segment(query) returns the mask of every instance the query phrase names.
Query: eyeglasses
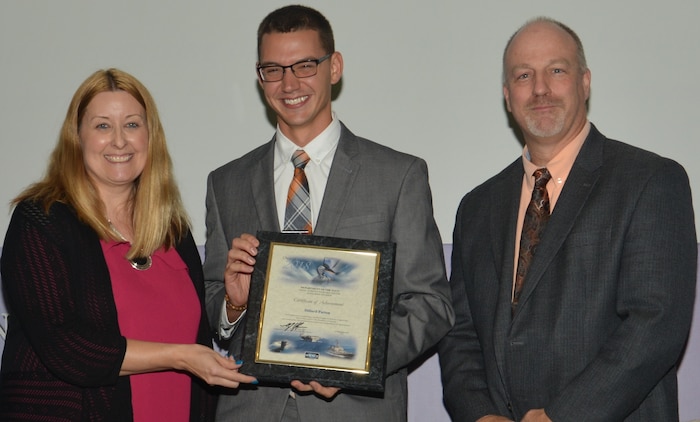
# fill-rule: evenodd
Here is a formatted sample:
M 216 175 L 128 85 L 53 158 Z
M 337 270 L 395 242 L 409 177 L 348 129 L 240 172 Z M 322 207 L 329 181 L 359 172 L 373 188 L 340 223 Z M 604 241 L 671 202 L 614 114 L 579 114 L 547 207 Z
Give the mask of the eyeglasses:
M 313 76 L 317 74 L 318 66 L 321 63 L 331 57 L 332 53 L 317 59 L 309 59 L 300 61 L 288 66 L 274 65 L 265 65 L 257 67 L 257 71 L 261 80 L 264 82 L 274 82 L 282 80 L 286 69 L 291 69 L 292 73 L 298 78 L 305 78 Z

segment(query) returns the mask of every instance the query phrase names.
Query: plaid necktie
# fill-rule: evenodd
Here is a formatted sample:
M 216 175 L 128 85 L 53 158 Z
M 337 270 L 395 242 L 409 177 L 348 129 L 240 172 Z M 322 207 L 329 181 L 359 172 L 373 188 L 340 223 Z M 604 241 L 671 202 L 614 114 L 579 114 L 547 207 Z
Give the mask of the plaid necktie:
M 524 219 L 520 244 L 520 248 L 512 302 L 512 313 L 514 314 L 523 288 L 524 280 L 535 252 L 536 248 L 539 244 L 541 235 L 550 216 L 550 206 L 548 193 L 546 188 L 547 182 L 551 179 L 551 175 L 545 167 L 537 170 L 532 174 L 535 178 L 535 183 L 530 202 L 526 211 Z
M 293 178 L 287 196 L 285 215 L 285 220 L 283 230 L 285 232 L 290 232 L 311 234 L 312 230 L 309 188 L 304 169 L 310 158 L 304 150 L 296 150 L 292 157 L 292 162 L 295 168 Z

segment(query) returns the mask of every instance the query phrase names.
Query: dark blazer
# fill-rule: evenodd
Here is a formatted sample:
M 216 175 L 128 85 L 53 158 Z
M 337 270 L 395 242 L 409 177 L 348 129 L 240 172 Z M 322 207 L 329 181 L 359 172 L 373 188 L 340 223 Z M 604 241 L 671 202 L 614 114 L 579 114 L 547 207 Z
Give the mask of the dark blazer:
M 78 220 L 72 208 L 60 203 L 51 206 L 49 214 L 45 214 L 42 205 L 26 201 L 16 205 L 2 251 L 2 278 L 10 317 L 0 374 L 0 420 L 132 421 L 131 395 L 129 377 L 119 375 L 126 348 L 126 339 L 120 334 L 109 272 L 97 235 L 90 227 Z M 197 339 L 198 343 L 212 347 L 204 306 L 204 288 L 200 257 L 189 231 L 176 249 L 187 266 L 202 306 L 202 315 Z M 204 382 L 193 376 L 190 421 L 208 421 L 213 419 L 216 399 Z
M 511 320 L 510 295 L 513 280 L 514 240 L 523 173 L 521 158 L 464 197 L 458 211 L 454 233 L 451 283 L 457 323 L 439 346 L 445 402 L 454 421 L 472 421 L 486 414 L 498 414 L 519 420 L 528 409 L 543 408 L 553 421 L 678 421 L 676 374 L 676 363 L 682 351 L 691 321 L 696 276 L 697 246 L 690 189 L 686 172 L 675 162 L 619 142 L 607 139 L 593 125 L 558 199 L 528 273 L 516 315 Z
M 343 392 L 329 401 L 310 395 L 297 394 L 297 404 L 302 421 L 311 420 L 354 421 L 361 420 L 406 421 L 406 366 L 438 341 L 451 326 L 454 318 L 444 266 L 441 239 L 434 220 L 426 165 L 424 161 L 355 136 L 343 125 L 314 232 L 318 235 L 395 242 L 397 247 L 388 357 L 388 375 L 384 397 L 371 397 Z M 231 240 L 245 232 L 255 234 L 257 230 L 280 231 L 274 197 L 273 174 L 274 139 L 268 143 L 212 172 L 208 178 L 207 201 L 207 237 L 204 269 L 207 282 L 207 303 L 213 328 L 218 328 L 223 298 L 223 273 Z M 220 398 L 219 415 L 225 421 L 279 420 L 289 393 L 289 388 L 242 386 L 237 391 Z M 243 328 L 237 330 L 229 348 L 236 356 L 240 356 Z

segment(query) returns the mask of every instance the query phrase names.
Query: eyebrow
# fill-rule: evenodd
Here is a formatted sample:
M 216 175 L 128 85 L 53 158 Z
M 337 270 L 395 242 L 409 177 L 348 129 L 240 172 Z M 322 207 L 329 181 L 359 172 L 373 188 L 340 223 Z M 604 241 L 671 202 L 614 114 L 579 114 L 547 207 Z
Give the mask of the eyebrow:
M 277 62 L 272 61 L 268 62 L 261 62 L 257 65 L 260 67 L 267 66 L 291 66 L 295 64 L 307 61 L 316 60 L 318 60 L 318 58 L 313 56 L 308 56 L 308 57 L 300 59 L 296 61 L 295 61 L 289 65 L 283 65 Z
M 572 65 L 571 61 L 565 58 L 559 58 L 551 60 L 546 64 L 545 68 L 546 67 L 550 67 L 550 66 L 559 64 Z M 530 64 L 524 63 L 520 63 L 522 64 L 518 64 L 511 66 L 511 70 L 512 69 L 533 68 L 534 66 Z
M 544 68 L 545 70 L 553 67 L 565 68 L 569 69 L 575 67 L 575 64 L 569 60 L 563 58 L 552 60 L 545 65 Z M 534 70 L 535 66 L 528 64 L 518 64 L 511 67 L 504 72 L 504 77 L 509 76 L 516 76 L 517 73 L 525 71 Z
M 146 116 L 142 114 L 138 113 L 133 113 L 125 116 L 126 119 L 134 117 L 138 117 L 145 121 L 146 117 Z M 90 122 L 91 121 L 95 119 L 102 119 L 109 120 L 112 118 L 111 117 L 100 115 L 97 115 L 89 117 Z

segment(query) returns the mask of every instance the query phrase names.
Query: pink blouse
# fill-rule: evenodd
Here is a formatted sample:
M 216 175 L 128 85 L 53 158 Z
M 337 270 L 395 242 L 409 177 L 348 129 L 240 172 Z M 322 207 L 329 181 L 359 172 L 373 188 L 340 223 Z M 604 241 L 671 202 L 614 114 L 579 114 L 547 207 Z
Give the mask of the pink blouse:
M 129 339 L 166 343 L 195 343 L 200 317 L 200 304 L 186 266 L 174 247 L 168 250 L 160 249 L 152 255 L 152 265 L 149 269 L 141 271 L 134 269 L 125 257 L 130 246 L 128 242 L 101 241 L 103 252 L 109 269 L 118 316 L 119 325 L 122 335 Z M 172 371 L 130 375 L 134 421 L 173 421 L 189 421 L 191 380 L 189 374 Z

